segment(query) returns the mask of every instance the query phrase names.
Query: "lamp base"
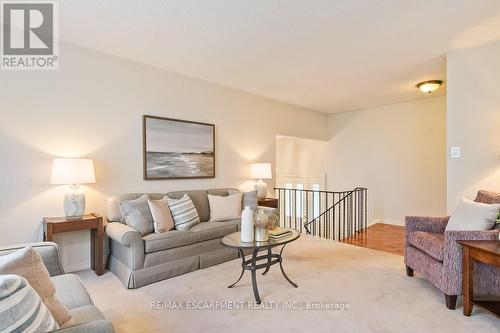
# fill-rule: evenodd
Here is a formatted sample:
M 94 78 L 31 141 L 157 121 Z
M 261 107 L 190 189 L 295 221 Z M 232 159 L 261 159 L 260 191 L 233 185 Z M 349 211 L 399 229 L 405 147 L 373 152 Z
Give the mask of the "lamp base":
M 258 192 L 257 193 L 257 197 L 261 199 L 264 198 L 266 198 L 267 194 L 267 185 L 262 179 L 258 179 L 260 180 L 255 184 L 255 188 Z
M 66 192 L 64 198 L 64 212 L 67 219 L 79 219 L 83 217 L 85 210 L 85 195 L 83 191 L 78 188 L 78 186 L 74 185 L 69 188 Z

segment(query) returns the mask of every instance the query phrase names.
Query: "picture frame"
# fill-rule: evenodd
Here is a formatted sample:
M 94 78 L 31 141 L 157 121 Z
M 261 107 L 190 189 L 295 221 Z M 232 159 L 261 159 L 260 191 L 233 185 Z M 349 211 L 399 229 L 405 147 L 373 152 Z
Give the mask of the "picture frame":
M 213 124 L 149 115 L 143 115 L 143 180 L 152 180 L 185 179 L 215 178 L 215 124 Z

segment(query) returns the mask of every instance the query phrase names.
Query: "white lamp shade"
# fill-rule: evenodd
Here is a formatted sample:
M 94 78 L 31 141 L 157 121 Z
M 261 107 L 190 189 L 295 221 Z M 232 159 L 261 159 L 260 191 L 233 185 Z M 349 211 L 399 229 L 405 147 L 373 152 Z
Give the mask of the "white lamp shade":
M 255 179 L 272 179 L 271 163 L 253 163 L 251 164 L 250 173 L 250 178 Z
M 51 184 L 83 184 L 96 183 L 95 179 L 94 164 L 92 159 L 54 159 L 53 163 L 51 180 Z

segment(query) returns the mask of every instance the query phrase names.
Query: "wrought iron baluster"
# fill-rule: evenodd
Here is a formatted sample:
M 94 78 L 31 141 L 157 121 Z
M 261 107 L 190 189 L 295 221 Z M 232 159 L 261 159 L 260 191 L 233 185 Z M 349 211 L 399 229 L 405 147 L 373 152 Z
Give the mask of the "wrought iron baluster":
M 306 233 L 335 240 L 340 240 L 350 237 L 359 232 L 365 232 L 368 220 L 368 209 L 367 204 L 368 194 L 366 188 L 357 188 L 353 190 L 337 192 L 331 191 L 285 188 L 275 188 L 278 198 L 278 206 L 281 225 L 300 230 L 305 229 Z

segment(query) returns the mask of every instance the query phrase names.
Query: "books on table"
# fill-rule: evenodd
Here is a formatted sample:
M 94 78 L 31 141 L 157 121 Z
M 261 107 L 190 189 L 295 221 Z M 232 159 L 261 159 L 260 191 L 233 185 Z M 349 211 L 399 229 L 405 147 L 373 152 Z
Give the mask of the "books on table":
M 291 230 L 279 227 L 276 228 L 268 231 L 270 240 L 271 239 L 280 239 L 285 238 L 291 235 L 293 235 L 292 234 Z

